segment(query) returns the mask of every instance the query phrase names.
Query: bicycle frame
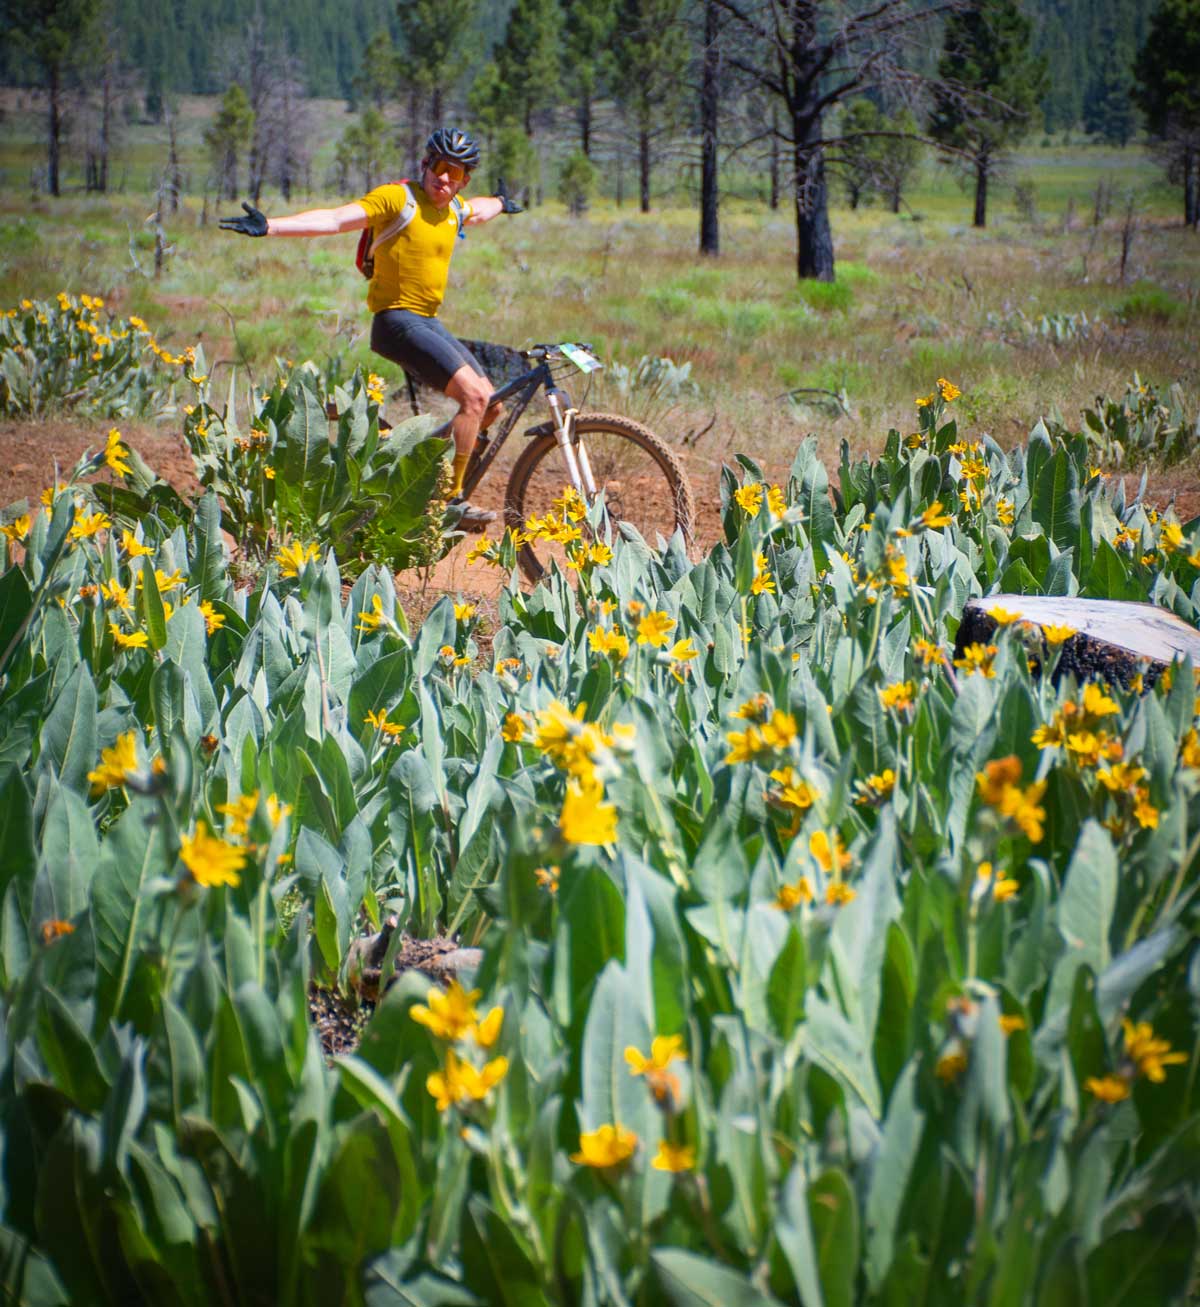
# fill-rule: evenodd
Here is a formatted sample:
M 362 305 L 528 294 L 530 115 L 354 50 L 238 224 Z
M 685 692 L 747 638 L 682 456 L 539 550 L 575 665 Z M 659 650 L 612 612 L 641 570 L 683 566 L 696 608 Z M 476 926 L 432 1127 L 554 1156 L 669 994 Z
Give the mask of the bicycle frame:
M 489 404 L 501 403 L 516 396 L 516 400 L 494 429 L 480 433 L 464 478 L 462 497 L 468 498 L 484 477 L 539 389 L 545 389 L 554 424 L 554 432 L 567 465 L 567 472 L 575 489 L 590 500 L 597 493 L 585 447 L 572 440 L 575 413 L 566 392 L 556 387 L 548 359 L 542 358 L 533 368 L 503 386 L 492 395 Z M 431 433 L 441 437 L 449 437 L 452 426 L 452 419 Z

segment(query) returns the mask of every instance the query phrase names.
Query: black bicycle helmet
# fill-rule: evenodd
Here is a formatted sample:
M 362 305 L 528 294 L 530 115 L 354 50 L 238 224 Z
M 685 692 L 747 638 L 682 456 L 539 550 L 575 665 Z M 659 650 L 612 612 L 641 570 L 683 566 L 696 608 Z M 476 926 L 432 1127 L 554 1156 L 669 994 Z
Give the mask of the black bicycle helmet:
M 431 134 L 426 143 L 425 150 L 425 159 L 442 158 L 458 163 L 469 171 L 473 171 L 480 163 L 480 152 L 477 143 L 470 134 L 453 128 L 440 127 Z

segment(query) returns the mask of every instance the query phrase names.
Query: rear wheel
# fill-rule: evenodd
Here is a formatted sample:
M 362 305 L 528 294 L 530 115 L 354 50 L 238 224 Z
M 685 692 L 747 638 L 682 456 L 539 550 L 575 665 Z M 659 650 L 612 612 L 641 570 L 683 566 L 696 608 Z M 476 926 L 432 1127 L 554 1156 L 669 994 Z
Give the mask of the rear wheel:
M 690 545 L 694 524 L 694 505 L 690 485 L 674 453 L 650 429 L 622 416 L 586 412 L 576 417 L 574 429 L 587 454 L 597 490 L 603 492 L 606 509 L 614 522 L 627 522 L 652 545 L 659 534 L 666 538 L 679 528 Z M 505 524 L 519 530 L 532 517 L 545 517 L 571 480 L 553 432 L 539 427 L 513 467 L 506 490 Z M 566 558 L 565 547 L 539 540 L 522 546 L 517 557 L 522 571 L 530 580 L 540 579 L 554 558 L 562 565 Z

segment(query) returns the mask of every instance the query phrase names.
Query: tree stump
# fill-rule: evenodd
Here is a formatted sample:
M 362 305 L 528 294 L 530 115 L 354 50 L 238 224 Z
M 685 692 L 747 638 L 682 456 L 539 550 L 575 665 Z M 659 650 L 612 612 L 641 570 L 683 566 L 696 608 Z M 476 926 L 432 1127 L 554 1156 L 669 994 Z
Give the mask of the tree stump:
M 1020 624 L 1030 628 L 1059 625 L 1073 628 L 1077 632 L 1064 642 L 1055 668 L 1055 679 L 1068 672 L 1082 680 L 1097 679 L 1129 687 L 1139 675 L 1148 689 L 1172 662 L 1190 657 L 1194 667 L 1200 667 L 1200 631 L 1170 611 L 1145 603 L 1065 597 L 999 594 L 967 601 L 957 635 L 954 656 L 958 659 L 969 644 L 991 642 L 998 625 L 990 611 L 997 608 L 1020 615 Z

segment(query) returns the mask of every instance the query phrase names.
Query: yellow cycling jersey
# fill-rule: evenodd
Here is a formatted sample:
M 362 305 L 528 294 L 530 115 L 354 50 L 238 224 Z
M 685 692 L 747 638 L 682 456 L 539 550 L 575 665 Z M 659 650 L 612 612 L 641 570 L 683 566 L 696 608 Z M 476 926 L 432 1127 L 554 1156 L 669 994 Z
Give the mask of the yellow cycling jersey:
M 374 274 L 369 283 L 368 306 L 372 312 L 394 309 L 405 309 L 427 317 L 435 317 L 445 295 L 449 265 L 459 230 L 458 220 L 451 207 L 437 209 L 417 182 L 409 182 L 408 188 L 416 202 L 417 210 L 412 219 L 401 231 L 374 251 Z M 358 201 L 366 211 L 371 227 L 381 231 L 400 214 L 405 202 L 405 188 L 394 182 L 376 188 Z M 469 202 L 464 199 L 467 217 L 472 212 Z

